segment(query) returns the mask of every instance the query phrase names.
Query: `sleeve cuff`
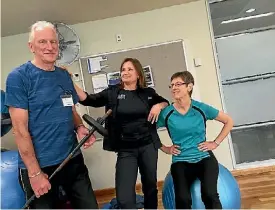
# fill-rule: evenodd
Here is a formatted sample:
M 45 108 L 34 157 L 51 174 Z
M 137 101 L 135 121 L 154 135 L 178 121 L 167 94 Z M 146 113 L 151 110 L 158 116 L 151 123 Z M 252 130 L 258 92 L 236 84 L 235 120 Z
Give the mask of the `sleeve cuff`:
M 84 91 L 86 95 L 87 96 L 85 100 L 81 101 L 79 98 L 79 103 L 82 105 L 87 106 L 88 105 L 87 102 L 89 96 L 87 92 L 85 91 Z
M 154 142 L 155 148 L 158 149 L 162 147 L 162 143 L 158 140 L 159 141 Z

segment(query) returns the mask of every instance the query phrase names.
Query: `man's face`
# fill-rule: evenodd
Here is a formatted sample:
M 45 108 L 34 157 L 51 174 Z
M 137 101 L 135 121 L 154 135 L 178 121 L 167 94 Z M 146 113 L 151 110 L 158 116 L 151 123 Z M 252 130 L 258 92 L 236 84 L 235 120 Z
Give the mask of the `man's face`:
M 57 35 L 55 31 L 51 27 L 47 27 L 42 29 L 37 29 L 35 30 L 33 39 L 30 43 L 29 41 L 29 46 L 31 50 L 34 54 L 36 59 L 48 64 L 50 63 L 54 63 L 57 59 L 59 51 Z

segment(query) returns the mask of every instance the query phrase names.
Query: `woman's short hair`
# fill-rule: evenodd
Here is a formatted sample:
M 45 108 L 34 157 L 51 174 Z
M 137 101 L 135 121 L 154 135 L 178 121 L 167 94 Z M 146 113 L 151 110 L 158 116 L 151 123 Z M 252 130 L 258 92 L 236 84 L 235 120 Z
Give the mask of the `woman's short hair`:
M 194 86 L 194 78 L 192 74 L 188 71 L 181 71 L 183 72 L 178 72 L 174 73 L 171 77 L 171 81 L 177 78 L 181 78 L 184 83 L 186 83 L 186 87 L 189 84 L 193 84 Z M 191 97 L 193 90 L 193 88 L 189 93 L 190 97 Z

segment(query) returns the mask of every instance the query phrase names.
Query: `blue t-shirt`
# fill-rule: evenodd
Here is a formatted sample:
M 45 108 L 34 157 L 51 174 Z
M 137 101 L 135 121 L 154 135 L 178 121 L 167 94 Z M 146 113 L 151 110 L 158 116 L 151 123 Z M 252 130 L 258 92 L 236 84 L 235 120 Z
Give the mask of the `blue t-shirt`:
M 173 110 L 167 121 L 168 128 L 170 132 L 170 136 L 172 141 L 174 145 L 180 146 L 179 150 L 182 152 L 178 155 L 172 157 L 172 162 L 183 161 L 194 163 L 199 161 L 209 156 L 209 152 L 203 152 L 198 149 L 198 145 L 206 140 L 206 130 L 205 126 L 204 117 L 205 115 L 206 120 L 212 120 L 216 118 L 219 112 L 218 110 L 211 106 L 201 102 L 194 100 L 192 100 L 190 109 L 184 114 L 179 113 L 174 107 L 173 104 L 167 107 L 161 111 L 157 124 L 158 127 L 165 127 L 165 119 L 168 114 Z M 202 112 L 204 115 L 203 117 Z
M 77 138 L 74 129 L 72 106 L 64 106 L 62 100 L 61 96 L 71 94 L 75 105 L 79 100 L 68 72 L 57 67 L 56 66 L 54 71 L 46 71 L 38 68 L 29 61 L 13 70 L 7 77 L 6 86 L 6 105 L 10 107 L 14 107 L 28 110 L 28 127 L 31 138 L 33 142 L 35 153 L 40 166 L 41 167 L 51 166 L 62 162 L 77 144 Z M 26 168 L 19 154 L 18 164 L 20 168 Z

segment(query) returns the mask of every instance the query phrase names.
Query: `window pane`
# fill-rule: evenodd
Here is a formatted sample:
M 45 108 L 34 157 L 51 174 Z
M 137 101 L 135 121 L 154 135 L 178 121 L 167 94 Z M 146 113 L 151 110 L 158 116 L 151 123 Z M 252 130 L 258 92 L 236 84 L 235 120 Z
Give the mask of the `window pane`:
M 240 83 L 229 85 L 223 85 L 224 98 L 227 111 L 232 117 L 234 121 L 234 126 L 238 125 L 249 124 L 259 122 L 263 122 L 273 120 L 275 120 L 275 77 L 263 80 L 257 80 L 252 82 Z
M 275 124 L 271 125 L 265 126 L 233 130 L 231 133 L 235 156 L 236 162 L 237 164 L 258 161 L 262 161 L 271 159 L 275 159 Z
M 221 74 L 221 80 L 224 81 L 230 79 L 242 77 L 250 75 L 255 75 L 274 71 L 275 61 L 275 30 L 269 30 L 265 31 L 247 34 L 224 38 L 216 39 L 216 44 Z

